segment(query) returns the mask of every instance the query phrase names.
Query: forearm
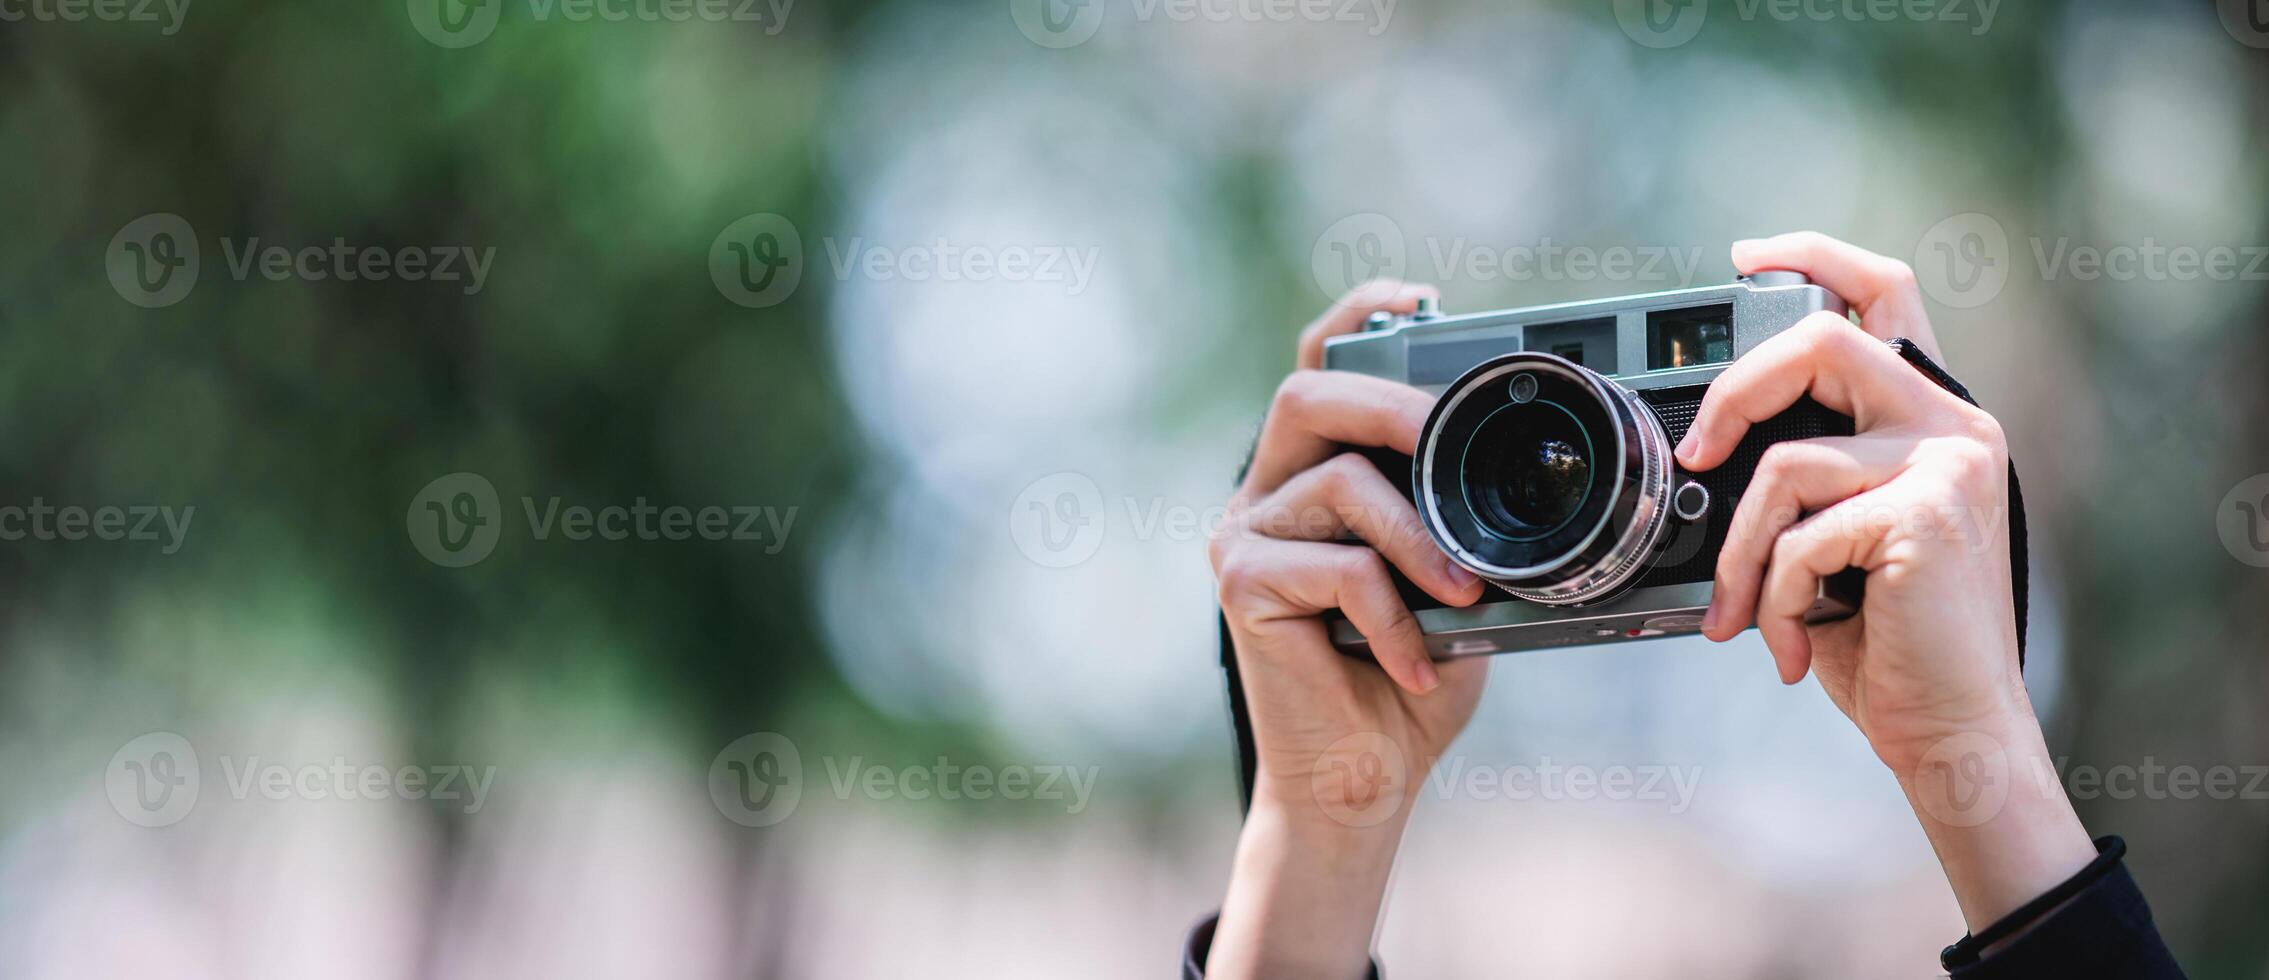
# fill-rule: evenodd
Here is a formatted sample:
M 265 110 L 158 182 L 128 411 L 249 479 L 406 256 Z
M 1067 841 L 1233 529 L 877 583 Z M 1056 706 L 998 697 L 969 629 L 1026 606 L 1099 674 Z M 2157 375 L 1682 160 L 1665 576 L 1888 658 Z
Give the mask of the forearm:
M 1317 812 L 1280 805 L 1265 788 L 1258 789 L 1239 840 L 1231 880 L 1206 967 L 1207 977 L 1232 979 L 1272 977 L 1360 978 L 1370 971 L 1369 946 L 1409 808 L 1375 827 L 1346 827 Z
M 1899 780 L 1940 861 L 1970 931 L 1975 934 L 2070 878 L 2096 858 L 2096 849 L 2069 802 L 2034 718 L 2028 712 L 1996 725 L 1945 740 Z

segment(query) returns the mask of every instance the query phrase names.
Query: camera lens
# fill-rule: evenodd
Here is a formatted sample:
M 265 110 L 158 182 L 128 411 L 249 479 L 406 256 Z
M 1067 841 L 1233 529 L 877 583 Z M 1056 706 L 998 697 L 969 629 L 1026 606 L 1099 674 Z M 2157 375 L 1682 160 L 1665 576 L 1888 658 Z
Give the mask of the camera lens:
M 1665 535 L 1670 473 L 1668 435 L 1645 402 L 1603 376 L 1555 355 L 1521 351 L 1482 362 L 1449 386 L 1423 428 L 1413 475 L 1422 518 L 1436 541 L 1453 560 L 1517 596 L 1550 604 L 1590 603 L 1613 597 L 1634 582 Z
M 1531 540 L 1552 532 L 1573 517 L 1589 492 L 1592 477 L 1591 438 L 1574 414 L 1558 404 L 1534 401 L 1502 407 L 1479 425 L 1461 461 L 1463 485 L 1486 531 L 1510 539 Z

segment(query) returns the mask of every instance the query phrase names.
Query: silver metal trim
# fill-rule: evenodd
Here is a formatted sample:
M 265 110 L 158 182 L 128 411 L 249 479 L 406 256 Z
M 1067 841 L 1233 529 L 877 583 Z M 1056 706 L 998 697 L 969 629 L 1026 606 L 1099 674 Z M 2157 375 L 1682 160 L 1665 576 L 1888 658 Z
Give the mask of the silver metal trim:
M 1657 551 L 1668 526 L 1669 450 L 1666 431 L 1648 405 L 1625 390 L 1608 382 L 1608 386 L 1633 410 L 1641 448 L 1642 462 L 1639 496 L 1635 502 L 1632 518 L 1622 537 L 1591 567 L 1556 584 L 1538 588 L 1501 587 L 1516 597 L 1550 605 L 1577 605 L 1610 597 L 1628 586 L 1642 571 L 1646 559 Z M 1613 522 L 1612 508 L 1603 519 L 1603 525 Z
M 1599 391 L 1602 385 L 1614 389 L 1596 375 L 1553 355 L 1529 352 L 1532 359 L 1505 365 L 1474 378 L 1434 412 L 1431 426 L 1422 434 L 1418 444 L 1419 483 L 1423 521 L 1431 535 L 1450 558 L 1485 579 L 1526 579 L 1554 572 L 1590 546 L 1612 521 L 1605 518 L 1575 545 L 1556 558 L 1536 566 L 1513 568 L 1495 565 L 1472 553 L 1443 530 L 1444 525 L 1437 498 L 1427 488 L 1434 486 L 1435 448 L 1441 433 L 1462 402 L 1473 392 L 1484 390 L 1508 373 L 1520 371 L 1548 371 L 1591 387 L 1603 401 L 1615 396 Z M 1624 427 L 1617 425 L 1613 457 L 1619 470 L 1613 477 L 1605 513 L 1611 518 L 1622 492 L 1622 468 L 1626 454 Z
M 1651 408 L 1634 393 L 1592 371 L 1545 352 L 1524 352 L 1526 356 L 1471 378 L 1438 409 L 1419 444 L 1420 487 L 1433 488 L 1439 437 L 1460 405 L 1473 392 L 1485 390 L 1510 373 L 1547 372 L 1580 382 L 1608 407 L 1615 424 L 1613 455 L 1616 471 L 1609 476 L 1610 492 L 1601 519 L 1574 545 L 1555 557 L 1534 566 L 1511 568 L 1495 565 L 1475 554 L 1446 532 L 1437 496 L 1428 489 L 1420 490 L 1422 518 L 1435 542 L 1454 561 L 1517 598 L 1554 606 L 1575 605 L 1609 598 L 1629 586 L 1660 545 L 1667 526 L 1670 467 L 1667 432 Z M 1506 583 L 1554 575 L 1589 549 L 1613 525 L 1622 499 L 1629 444 L 1627 430 L 1638 433 L 1641 467 L 1631 519 L 1618 540 L 1590 564 L 1541 587 L 1520 587 Z M 1625 413 L 1632 424 L 1620 424 Z

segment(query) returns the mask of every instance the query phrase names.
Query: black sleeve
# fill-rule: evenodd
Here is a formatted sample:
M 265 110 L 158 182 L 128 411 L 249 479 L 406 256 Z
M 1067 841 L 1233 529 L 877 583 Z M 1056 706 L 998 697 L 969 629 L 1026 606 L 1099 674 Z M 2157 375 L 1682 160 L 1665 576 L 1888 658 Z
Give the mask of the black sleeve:
M 1941 962 L 1954 980 L 2084 976 L 2109 980 L 2181 980 L 2184 976 L 2155 928 L 2145 899 L 2124 864 L 2125 842 L 2115 836 L 2098 839 L 2099 856 L 2078 874 L 1974 936 L 1966 936 L 1942 953 Z M 2006 939 L 2007 944 L 1987 955 L 1985 948 Z
M 2098 839 L 2099 857 L 2070 879 L 1974 936 L 1967 936 L 1942 952 L 1941 961 L 1953 980 L 2021 980 L 2086 976 L 2108 980 L 2185 980 L 2185 976 L 2160 937 L 2145 900 L 2123 862 L 2125 844 L 2114 836 Z M 1182 952 L 1182 980 L 1201 980 L 1219 916 L 1209 916 L 1191 929 Z M 2017 937 L 1988 956 L 1981 955 L 1984 948 L 2013 936 Z M 1368 977 L 1378 980 L 1382 973 L 1374 960 Z
M 1207 917 L 1191 929 L 1186 940 L 1182 958 L 1181 973 L 1183 980 L 1204 980 L 1204 969 L 1218 920 L 1218 913 Z M 1380 980 L 1381 974 L 1375 959 L 1368 974 L 1369 980 Z

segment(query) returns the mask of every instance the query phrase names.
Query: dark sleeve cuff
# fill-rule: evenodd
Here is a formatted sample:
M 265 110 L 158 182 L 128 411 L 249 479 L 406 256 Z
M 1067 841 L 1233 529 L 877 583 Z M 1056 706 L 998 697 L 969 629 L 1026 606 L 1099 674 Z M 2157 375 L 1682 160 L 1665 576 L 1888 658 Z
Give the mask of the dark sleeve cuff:
M 2124 864 L 2125 843 L 2115 835 L 2096 840 L 2100 855 L 2073 877 L 1973 936 L 1968 936 L 1943 951 L 1940 961 L 1954 980 L 1992 980 L 2054 976 L 2084 976 L 2120 980 L 2178 980 L 2184 976 L 2155 928 L 2146 901 Z M 2005 942 L 2003 946 L 1986 956 L 1986 947 Z
M 1191 929 L 1185 944 L 1181 970 L 1182 980 L 1203 980 L 1206 961 L 1218 921 L 1218 913 L 1208 916 Z M 1382 973 L 1374 959 L 1367 975 L 1370 980 L 1380 980 Z

